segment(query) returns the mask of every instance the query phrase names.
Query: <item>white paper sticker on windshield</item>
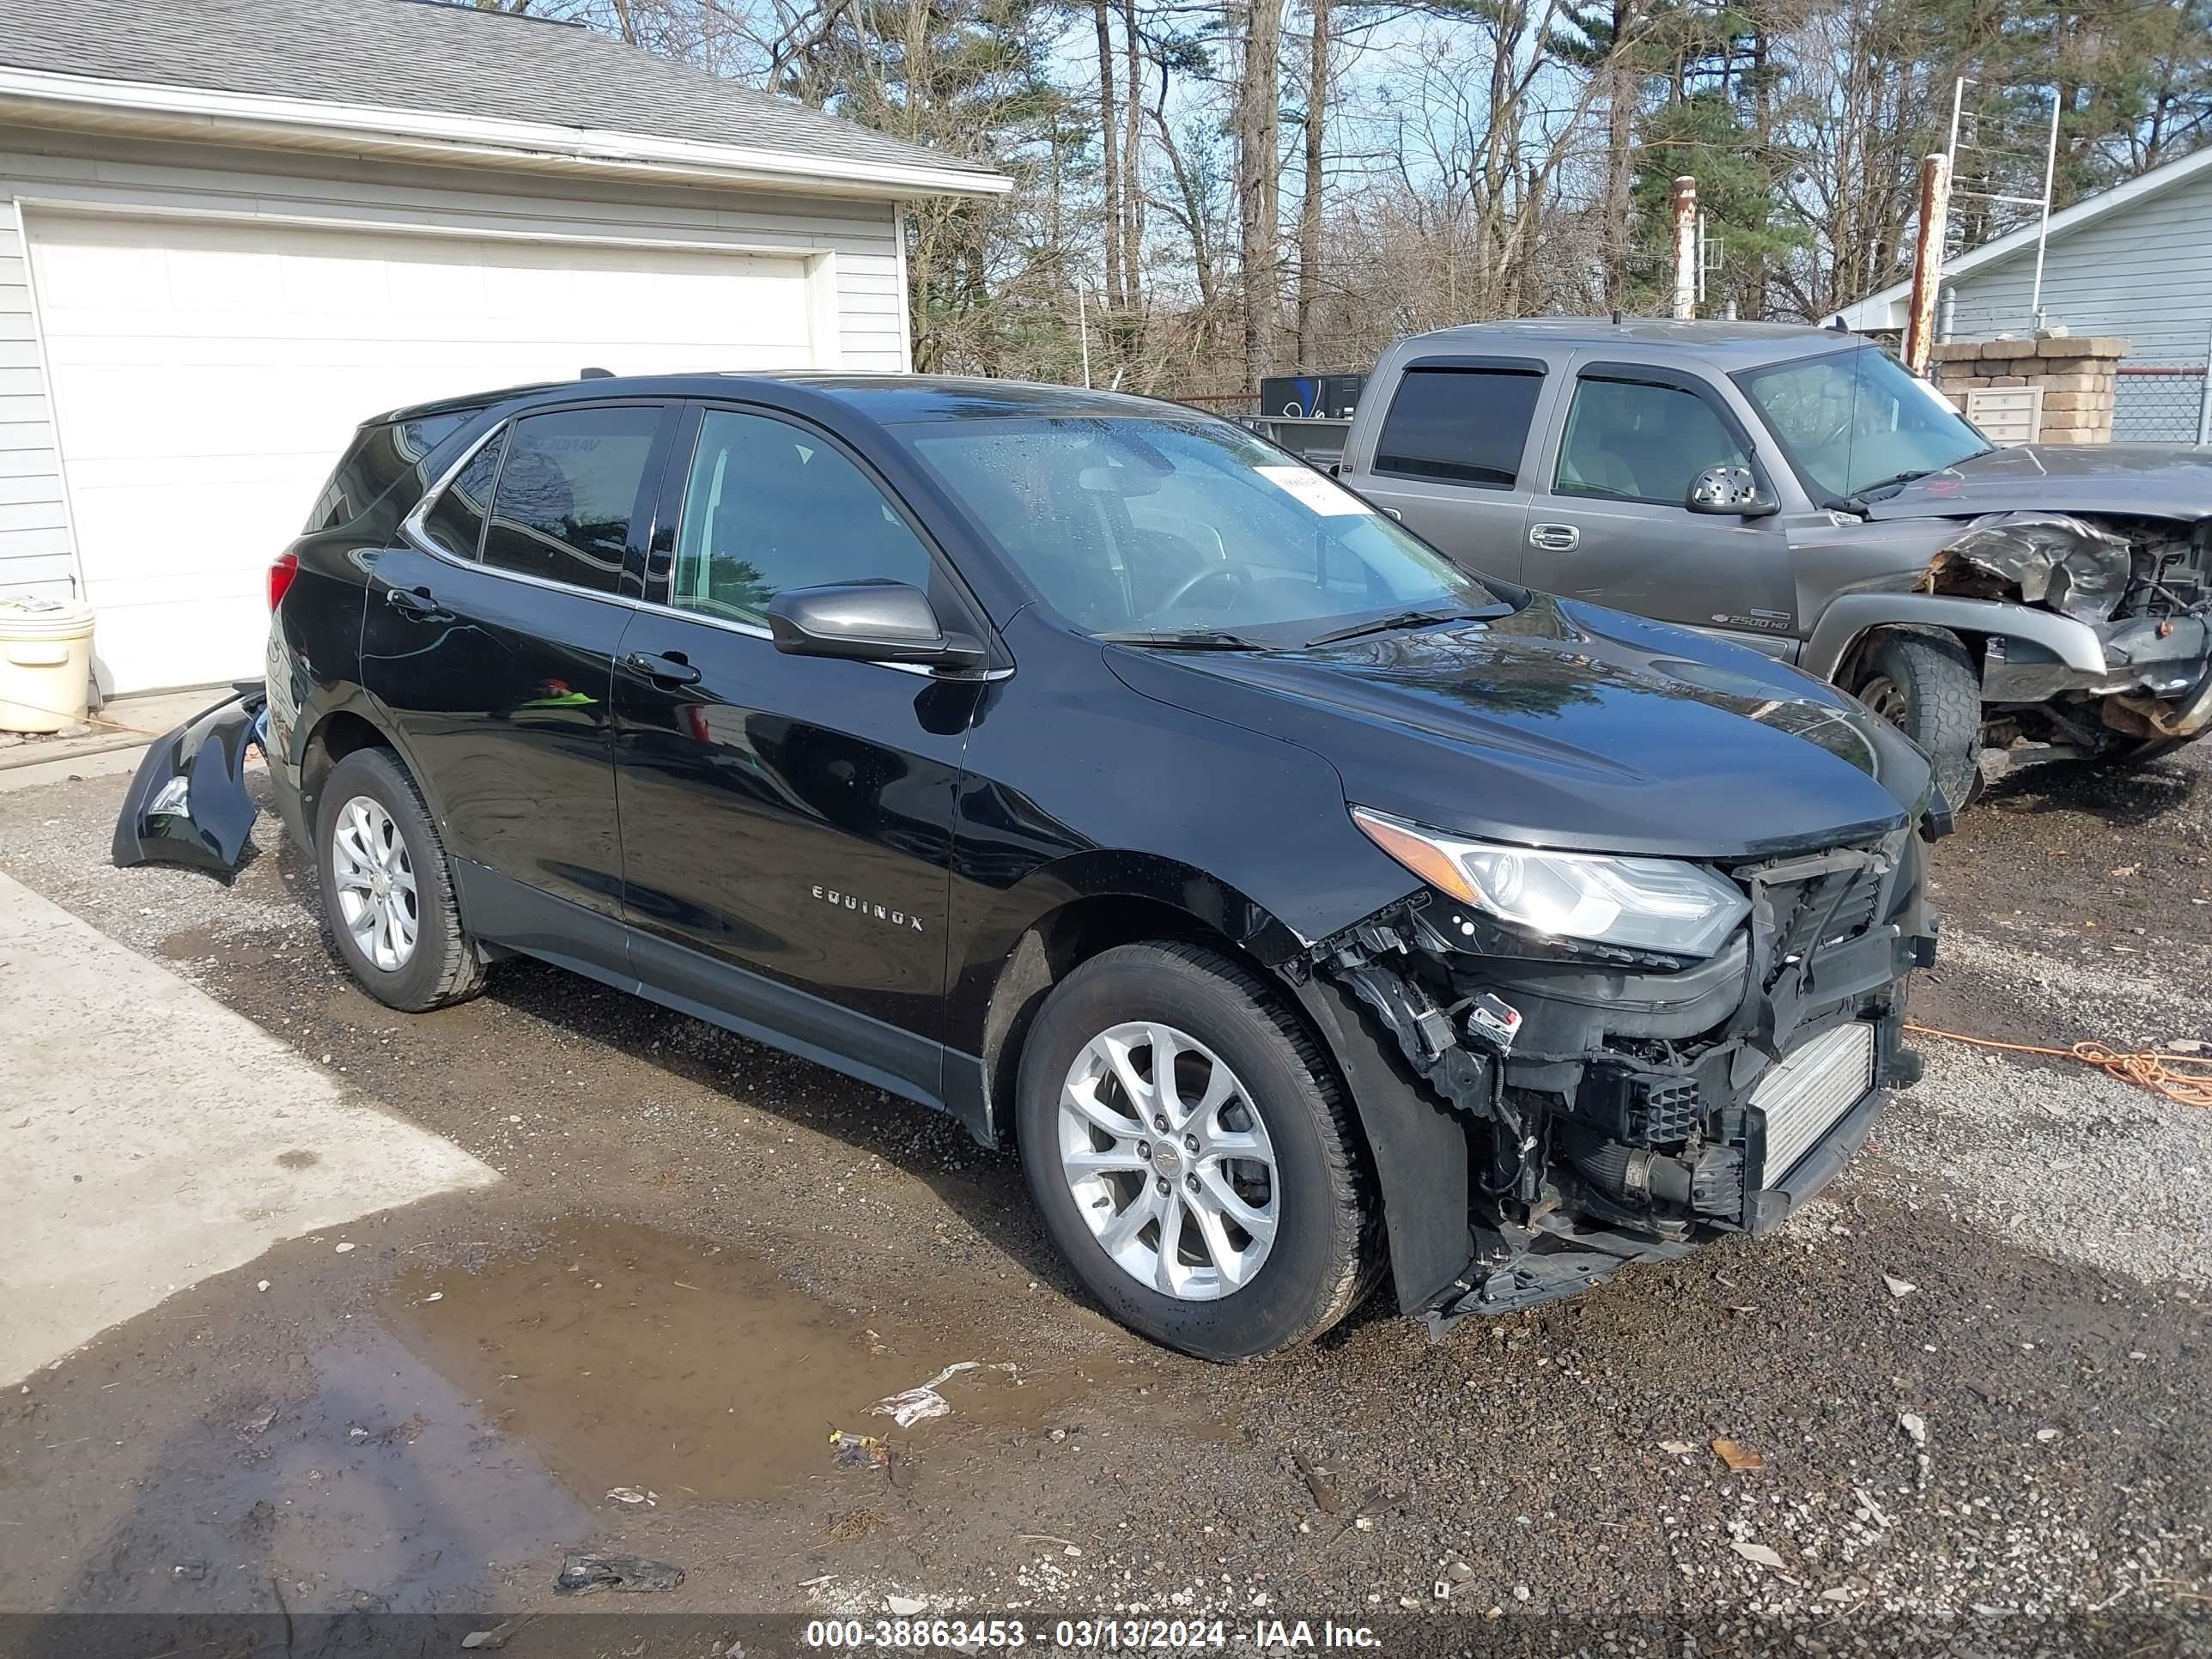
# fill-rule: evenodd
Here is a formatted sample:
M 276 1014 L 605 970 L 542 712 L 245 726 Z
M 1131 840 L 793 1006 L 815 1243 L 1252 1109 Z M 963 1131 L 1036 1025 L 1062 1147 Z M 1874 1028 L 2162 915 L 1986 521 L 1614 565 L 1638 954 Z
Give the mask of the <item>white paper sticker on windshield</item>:
M 1261 465 L 1254 470 L 1318 514 L 1329 516 L 1370 514 L 1375 510 L 1358 495 L 1322 474 L 1302 465 Z

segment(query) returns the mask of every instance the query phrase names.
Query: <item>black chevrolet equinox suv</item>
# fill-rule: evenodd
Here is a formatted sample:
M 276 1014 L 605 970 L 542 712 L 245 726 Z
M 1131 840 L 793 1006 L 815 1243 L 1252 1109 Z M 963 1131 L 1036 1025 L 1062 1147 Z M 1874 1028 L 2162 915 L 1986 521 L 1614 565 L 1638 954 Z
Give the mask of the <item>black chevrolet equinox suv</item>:
M 398 1009 L 428 1011 L 473 995 L 501 956 L 527 952 L 955 1115 L 982 1144 L 1017 1147 L 1044 1223 L 1090 1293 L 1135 1331 L 1210 1359 L 1243 1360 L 1314 1338 L 1387 1275 L 1400 1308 L 1431 1323 L 1525 1307 L 1730 1234 L 1770 1230 L 1863 1142 L 1886 1090 L 1917 1071 L 1900 1040 L 1904 976 L 1934 956 L 1920 844 L 1948 820 L 1923 756 L 1847 696 L 1746 648 L 1464 572 L 1348 489 L 1233 425 L 1166 403 L 1045 386 L 945 379 L 698 376 L 586 380 L 404 410 L 366 422 L 271 576 L 267 676 L 153 747 L 118 823 L 117 856 L 235 865 L 253 814 L 239 777 L 248 744 L 265 750 L 283 819 L 314 862 L 336 949 L 367 991 Z

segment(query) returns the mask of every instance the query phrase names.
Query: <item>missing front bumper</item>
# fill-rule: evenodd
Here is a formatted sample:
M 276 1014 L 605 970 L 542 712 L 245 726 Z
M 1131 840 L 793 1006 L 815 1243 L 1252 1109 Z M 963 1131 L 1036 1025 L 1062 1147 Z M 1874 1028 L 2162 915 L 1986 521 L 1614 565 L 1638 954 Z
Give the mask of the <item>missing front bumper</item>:
M 1934 959 L 1935 916 L 1924 900 L 1921 841 L 1902 827 L 1875 842 L 1772 859 L 1732 871 L 1753 900 L 1746 927 L 1725 950 L 1700 963 L 1604 954 L 1508 936 L 1437 895 L 1415 896 L 1315 947 L 1311 968 L 1360 1007 L 1358 1019 L 1454 1128 L 1449 1140 L 1412 1105 L 1369 1112 L 1374 1068 L 1362 1060 L 1347 1069 L 1376 1149 L 1401 1308 L 1439 1328 L 1469 1314 L 1506 1312 L 1582 1290 L 1631 1261 L 1669 1260 L 1728 1235 L 1766 1231 L 1831 1181 L 1863 1142 L 1888 1088 L 1914 1080 L 1919 1063 L 1903 1046 L 1902 979 Z M 1420 1174 L 1406 1189 L 1463 1218 L 1456 1254 L 1442 1212 L 1410 1225 L 1394 1206 L 1392 1143 L 1408 1122 L 1419 1125 Z

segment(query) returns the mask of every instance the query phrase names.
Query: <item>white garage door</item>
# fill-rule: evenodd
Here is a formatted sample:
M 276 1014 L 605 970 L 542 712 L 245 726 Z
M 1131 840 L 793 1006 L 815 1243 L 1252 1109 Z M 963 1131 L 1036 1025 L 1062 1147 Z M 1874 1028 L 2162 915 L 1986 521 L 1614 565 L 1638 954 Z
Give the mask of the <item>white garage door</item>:
M 813 366 L 807 283 L 800 259 L 102 216 L 38 215 L 26 215 L 61 446 L 104 683 L 115 691 L 208 683 L 262 672 L 267 564 L 294 538 L 349 435 L 362 417 L 404 404 L 536 380 L 574 378 L 587 364 L 628 374 L 684 369 L 802 369 Z

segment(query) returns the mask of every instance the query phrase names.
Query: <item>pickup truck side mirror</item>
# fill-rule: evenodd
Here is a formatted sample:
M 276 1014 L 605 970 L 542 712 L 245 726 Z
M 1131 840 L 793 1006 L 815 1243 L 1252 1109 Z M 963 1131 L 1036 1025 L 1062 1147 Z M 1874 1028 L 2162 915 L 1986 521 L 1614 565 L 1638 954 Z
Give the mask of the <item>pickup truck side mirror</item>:
M 1779 511 L 1779 504 L 1760 489 L 1756 475 L 1747 466 L 1730 465 L 1705 468 L 1692 481 L 1684 503 L 1687 510 L 1694 514 L 1753 518 L 1773 515 Z
M 968 671 L 981 666 L 987 658 L 981 643 L 969 635 L 945 630 L 924 592 L 907 584 L 868 581 L 787 590 L 772 599 L 767 613 L 775 648 L 787 654 L 833 657 L 882 663 L 919 665 L 939 670 Z

